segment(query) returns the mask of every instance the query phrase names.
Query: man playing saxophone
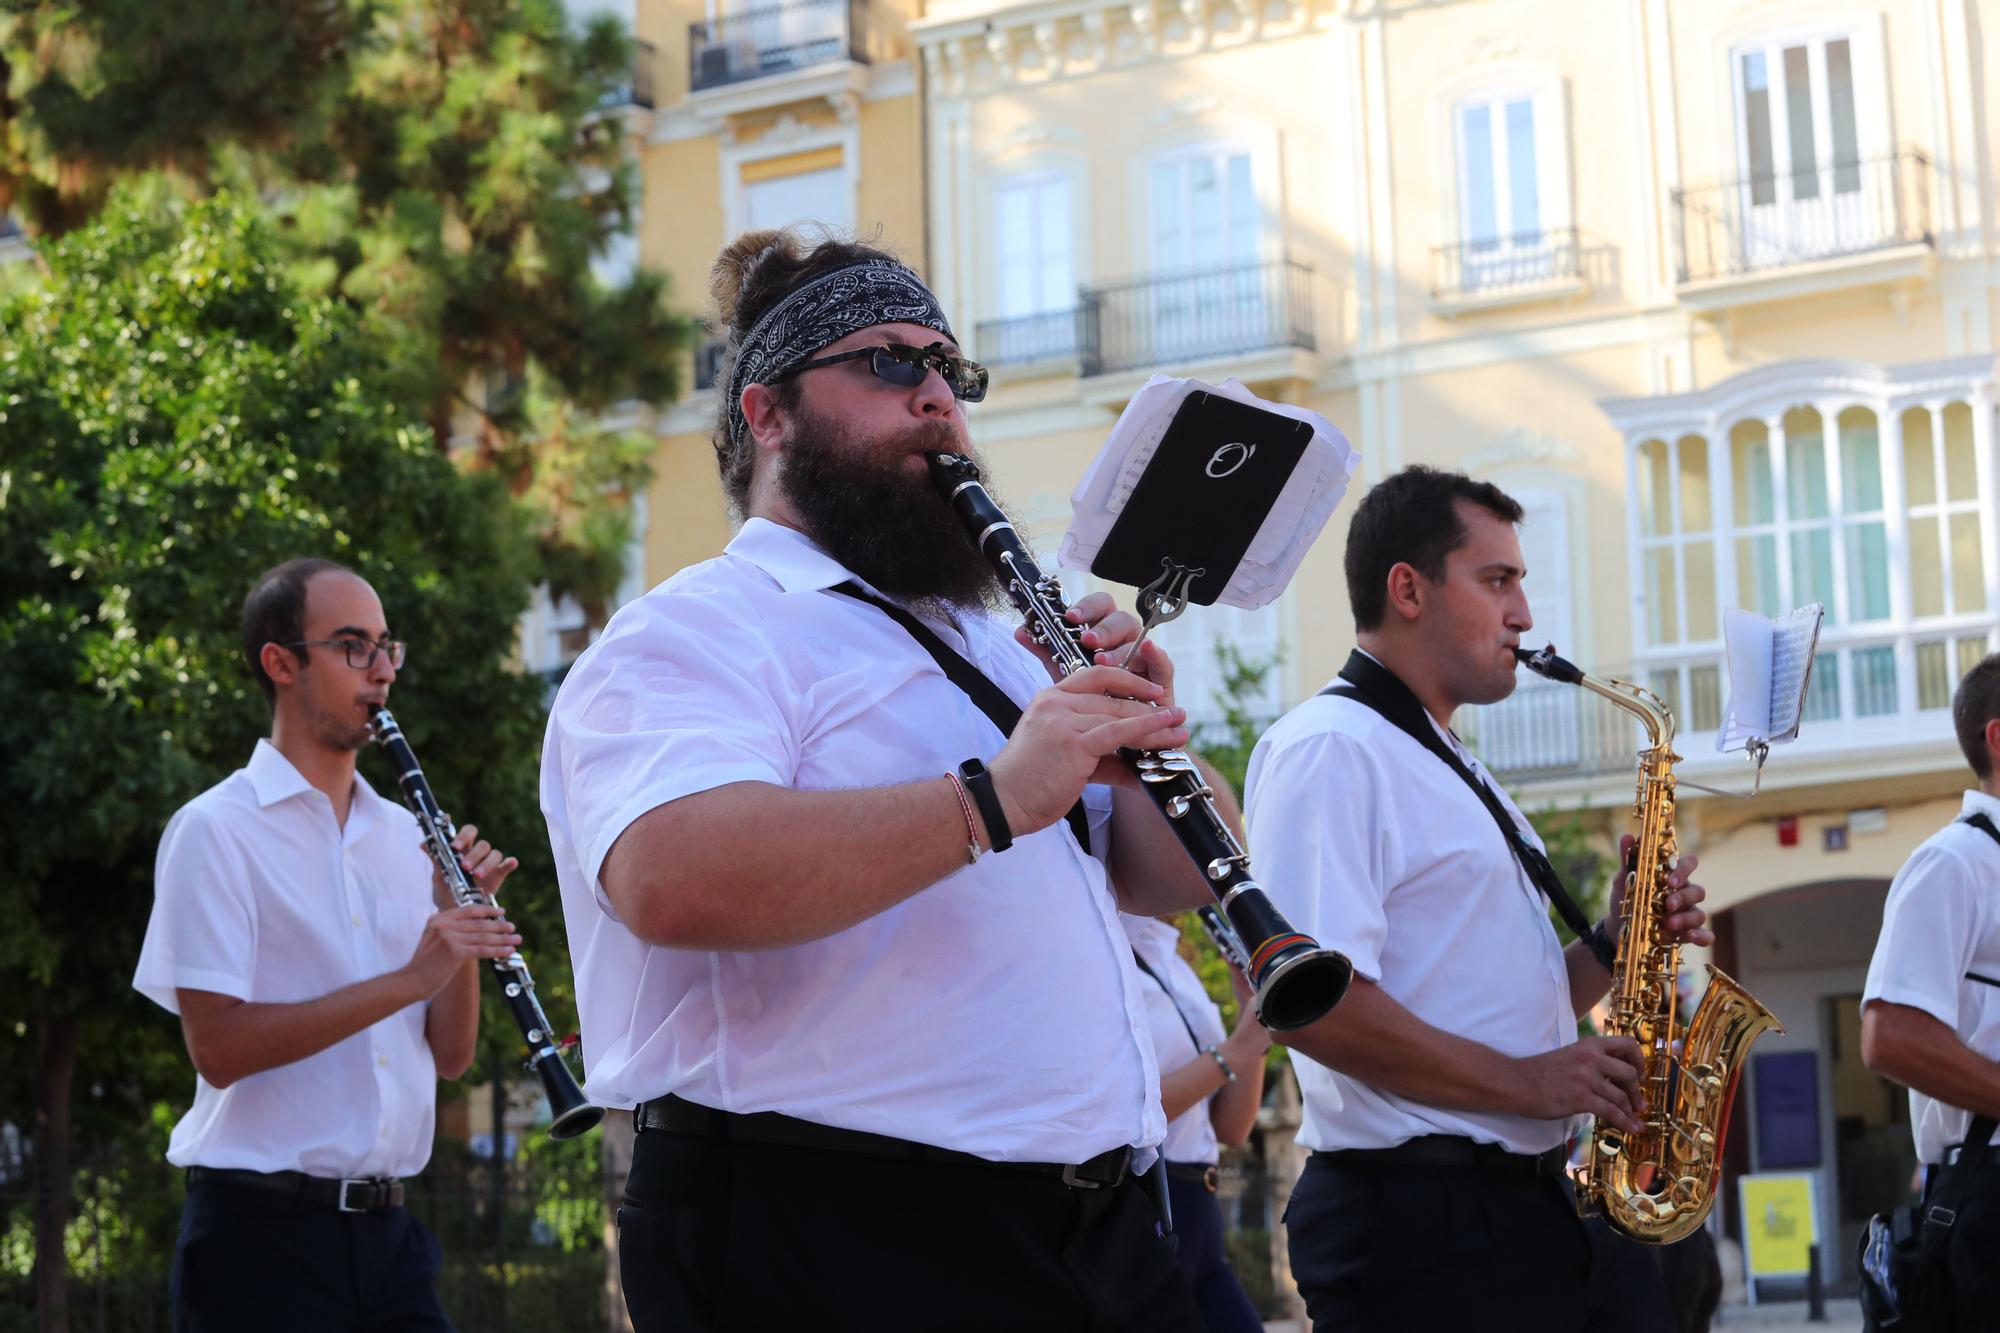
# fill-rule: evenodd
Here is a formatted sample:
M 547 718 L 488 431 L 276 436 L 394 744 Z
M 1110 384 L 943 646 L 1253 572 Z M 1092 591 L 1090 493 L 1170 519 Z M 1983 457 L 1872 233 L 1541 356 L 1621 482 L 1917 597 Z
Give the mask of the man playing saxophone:
M 1593 1307 L 1591 1245 L 1563 1174 L 1568 1143 L 1590 1116 L 1631 1133 L 1640 1131 L 1642 1054 L 1630 1038 L 1577 1037 L 1576 1022 L 1610 987 L 1607 926 L 1562 949 L 1549 918 L 1550 902 L 1513 844 L 1541 845 L 1527 821 L 1449 728 L 1458 707 L 1504 700 L 1516 686 L 1516 648 L 1531 626 L 1516 502 L 1491 484 L 1418 465 L 1380 482 L 1355 511 L 1344 557 L 1359 646 L 1333 687 L 1289 712 L 1257 745 L 1247 774 L 1249 830 L 1275 899 L 1297 926 L 1353 959 L 1355 984 L 1332 1016 L 1278 1038 L 1294 1050 L 1305 1106 L 1299 1142 L 1314 1151 L 1287 1209 L 1292 1267 L 1318 1332 L 1519 1329 L 1543 1333 L 1671 1328 L 1660 1292 L 1620 1292 L 1616 1312 Z M 1669 875 L 1664 930 L 1692 944 L 1712 943 L 1688 856 Z M 1620 884 L 1606 922 L 1616 929 Z M 1630 1266 L 1650 1283 L 1651 1265 Z

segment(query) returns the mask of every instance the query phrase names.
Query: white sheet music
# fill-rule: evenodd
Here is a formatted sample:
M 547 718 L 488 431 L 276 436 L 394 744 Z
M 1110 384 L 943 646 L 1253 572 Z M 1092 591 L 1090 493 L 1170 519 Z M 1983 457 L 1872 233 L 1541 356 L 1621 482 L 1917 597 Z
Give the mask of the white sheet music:
M 1718 751 L 1745 749 L 1755 742 L 1777 745 L 1797 738 L 1824 608 L 1816 602 L 1777 619 L 1734 608 L 1725 610 L 1724 631 L 1731 693 L 1717 737 Z

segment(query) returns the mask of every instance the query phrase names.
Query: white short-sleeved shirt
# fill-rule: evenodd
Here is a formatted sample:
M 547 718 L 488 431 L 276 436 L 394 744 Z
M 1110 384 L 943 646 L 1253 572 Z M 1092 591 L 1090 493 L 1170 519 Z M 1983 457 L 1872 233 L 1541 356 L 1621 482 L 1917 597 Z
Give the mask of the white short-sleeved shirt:
M 1296 927 L 1351 958 L 1355 970 L 1430 1025 L 1519 1059 L 1573 1043 L 1577 1034 L 1564 955 L 1547 915 L 1548 900 L 1534 887 L 1479 796 L 1446 764 L 1366 703 L 1322 693 L 1303 702 L 1273 726 L 1254 749 L 1246 779 L 1246 814 L 1261 883 Z M 1304 1105 L 1299 1142 L 1315 1150 L 1390 1147 L 1423 1134 L 1459 1135 L 1530 1155 L 1563 1144 L 1580 1122 L 1426 1106 L 1294 1054 Z M 1528 822 L 1473 756 L 1440 729 L 1475 774 L 1490 785 L 1528 838 L 1541 845 Z
M 167 825 L 156 859 L 155 900 L 134 981 L 137 990 L 178 1014 L 177 989 L 202 990 L 260 1003 L 303 1003 L 403 966 L 413 954 L 432 913 L 431 863 L 408 811 L 376 794 L 357 774 L 347 824 L 340 826 L 330 802 L 266 739 L 245 766 L 180 809 Z M 297 1170 L 321 1177 L 411 1176 L 428 1163 L 433 1137 L 437 1070 L 424 1032 L 429 1004 L 414 1004 L 302 1060 L 244 1077 L 220 1090 L 198 1076 L 194 1104 L 173 1130 L 167 1155 L 173 1165 L 263 1171 Z
M 786 948 L 728 953 L 659 947 L 641 941 L 618 920 L 598 880 L 609 847 L 639 815 L 687 795 L 746 780 L 802 790 L 860 789 L 939 777 L 970 757 L 992 760 L 1005 737 L 884 611 L 828 589 L 854 577 L 794 529 L 752 518 L 718 558 L 690 567 L 616 613 L 602 636 L 570 667 L 552 711 L 543 754 L 541 794 L 558 870 L 577 984 L 589 1089 L 599 1103 L 628 1106 L 668 1093 L 736 1113 L 768 1111 L 1012 1161 L 1078 1161 L 1119 1145 L 1154 1146 L 1165 1130 L 1138 977 L 1102 864 L 1079 849 L 1061 821 L 958 870 L 889 910 L 825 938 Z M 998 618 L 978 613 L 930 626 L 1020 704 L 1049 683 L 1047 672 Z M 1085 791 L 1094 824 L 1109 819 L 1108 789 Z M 664 865 L 656 892 L 673 892 L 672 865 Z
M 1152 976 L 1142 975 L 1146 1014 L 1158 1065 L 1164 1076 L 1197 1059 L 1207 1061 L 1206 1048 L 1220 1044 L 1227 1035 L 1219 1010 L 1210 999 L 1198 976 L 1177 951 L 1182 934 L 1174 924 L 1155 918 L 1121 913 L 1121 920 L 1133 948 L 1152 971 Z M 1168 1123 L 1161 1154 L 1170 1162 L 1213 1164 L 1218 1161 L 1218 1143 L 1210 1116 L 1210 1099 L 1205 1097 Z
M 1967 978 L 1968 972 L 2000 983 L 2000 844 L 1974 826 L 1955 821 L 1923 842 L 1893 879 L 1885 904 L 1883 923 L 1865 983 L 1863 1003 L 1879 1000 L 1923 1010 L 1951 1029 L 1972 1051 L 1989 1060 L 2000 1059 L 2000 986 Z M 1970 1112 L 1943 1104 L 1913 1089 L 1909 1093 L 1915 1152 L 1922 1163 L 1939 1164 L 1947 1147 L 1963 1140 L 1970 1126 Z M 1982 813 L 2000 827 L 2000 800 L 1973 789 L 1964 794 L 1962 815 Z

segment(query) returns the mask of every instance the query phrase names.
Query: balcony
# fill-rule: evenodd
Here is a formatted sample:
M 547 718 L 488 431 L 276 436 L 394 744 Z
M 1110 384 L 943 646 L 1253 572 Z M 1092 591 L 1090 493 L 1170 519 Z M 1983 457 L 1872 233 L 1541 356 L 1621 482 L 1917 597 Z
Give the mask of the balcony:
M 976 332 L 978 356 L 990 366 L 1073 360 L 1080 376 L 1096 377 L 1161 368 L 1189 368 L 1202 362 L 1317 350 L 1311 266 L 1287 259 L 1269 262 L 1232 265 L 1079 290 L 1079 305 L 1070 309 L 979 323 Z M 1256 372 L 1232 369 L 1247 377 Z
M 1908 150 L 1872 159 L 1836 159 L 1784 173 L 1751 174 L 1707 186 L 1675 189 L 1672 194 L 1677 251 L 1677 287 L 1683 303 L 1697 310 L 1721 309 L 1822 291 L 1906 281 L 1926 275 L 1933 261 L 1934 237 L 1930 212 L 1932 163 L 1923 151 Z
M 1535 233 L 1462 242 L 1432 249 L 1431 305 L 1439 314 L 1451 315 L 1499 306 L 1580 295 L 1588 289 L 1576 228 L 1565 228 Z
M 1798 740 L 1774 751 L 1766 786 L 1845 779 L 1862 770 L 1873 776 L 1949 767 L 1959 762 L 1949 708 L 1957 681 L 2000 640 L 1987 617 L 1969 617 L 1956 626 L 1885 633 L 1830 627 L 1822 634 Z M 1458 729 L 1503 783 L 1539 789 L 1537 794 L 1615 803 L 1630 800 L 1641 730 L 1623 710 L 1585 691 L 1524 676 L 1521 685 L 1500 704 L 1463 710 Z M 1680 727 L 1675 745 L 1694 780 L 1726 787 L 1748 787 L 1743 757 L 1714 750 L 1728 691 L 1720 652 L 1710 651 L 1600 673 L 1640 682 L 1667 701 Z
M 877 53 L 877 36 L 868 0 L 792 0 L 788 3 L 741 11 L 690 25 L 690 90 L 696 94 L 836 64 L 868 65 Z
M 629 80 L 608 90 L 600 101 L 599 110 L 614 111 L 629 108 L 652 110 L 656 108 L 654 69 L 657 51 L 651 43 L 636 39 L 632 42 L 633 54 Z

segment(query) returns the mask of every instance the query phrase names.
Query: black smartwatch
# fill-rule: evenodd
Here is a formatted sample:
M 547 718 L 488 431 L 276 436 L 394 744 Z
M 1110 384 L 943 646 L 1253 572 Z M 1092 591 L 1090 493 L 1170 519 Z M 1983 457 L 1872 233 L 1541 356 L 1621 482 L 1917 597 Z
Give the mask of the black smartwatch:
M 957 771 L 964 787 L 973 800 L 988 833 L 991 851 L 996 853 L 1006 851 L 1012 844 L 1012 834 L 993 784 L 991 774 L 981 760 L 973 758 L 960 763 Z

